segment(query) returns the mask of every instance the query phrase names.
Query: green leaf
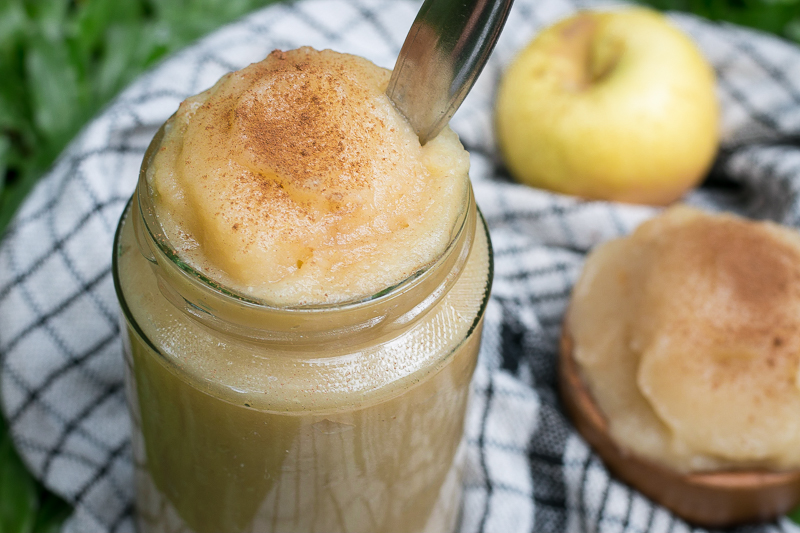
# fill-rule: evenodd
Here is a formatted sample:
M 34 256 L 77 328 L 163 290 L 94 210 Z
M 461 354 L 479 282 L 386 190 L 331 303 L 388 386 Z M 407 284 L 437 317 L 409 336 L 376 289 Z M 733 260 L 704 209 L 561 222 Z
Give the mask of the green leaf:
M 96 82 L 96 90 L 99 97 L 105 99 L 111 98 L 123 85 L 132 71 L 142 71 L 142 66 L 138 64 L 136 53 L 143 34 L 142 25 L 117 23 L 107 28 L 105 43 L 105 54 L 99 67 Z
M 800 18 L 796 17 L 787 23 L 784 29 L 784 33 L 786 37 L 796 42 L 800 42 Z
M 33 528 L 34 533 L 55 533 L 59 531 L 64 521 L 69 517 L 72 512 L 71 506 L 57 496 L 42 489 L 40 492 L 40 501 Z
M 13 130 L 24 129 L 29 126 L 29 119 L 25 111 L 26 106 L 21 105 L 18 88 L 23 85 L 14 83 L 16 77 L 13 72 L 10 72 L 6 65 L 0 64 L 0 79 L 9 80 L 11 83 L 0 83 L 0 128 L 7 130 Z
M 5 184 L 5 178 L 8 165 L 9 153 L 11 149 L 11 143 L 7 136 L 0 136 L 0 196 L 3 193 Z
M 28 87 L 30 91 L 34 111 L 33 116 L 36 128 L 50 142 L 63 143 L 65 136 L 75 131 L 81 125 L 75 121 L 81 116 L 77 70 L 71 62 L 67 49 L 63 42 L 49 42 L 42 39 L 30 40 L 25 60 Z
M 19 166 L 19 173 L 14 181 L 7 181 L 4 189 L 0 195 L 0 235 L 6 227 L 21 204 L 24 199 L 37 182 L 42 173 L 41 167 L 35 164 L 37 160 L 40 161 L 46 158 L 39 153 L 37 159 Z
M 789 518 L 795 522 L 796 523 L 800 524 L 800 507 L 797 507 L 792 511 L 788 514 Z
M 13 1 L 6 2 L 0 1 L 0 80 L 4 80 L 0 84 L 0 129 L 24 129 L 29 121 L 26 89 L 21 57 L 23 48 L 26 42 L 29 23 L 27 16 L 19 1 Z
M 33 531 L 37 502 L 37 493 L 36 484 L 16 453 L 7 428 L 4 421 L 0 421 L 0 475 L 0 533 L 27 533 Z
M 73 36 L 83 51 L 87 54 L 96 49 L 102 41 L 105 30 L 112 21 L 116 1 L 102 0 L 82 2 L 74 19 L 74 23 Z
M 61 0 L 29 0 L 25 3 L 31 20 L 35 22 L 40 34 L 50 41 L 56 41 L 61 39 L 66 26 L 65 23 L 68 13 L 69 2 Z
M 106 36 L 107 29 L 115 24 L 141 24 L 144 20 L 142 2 L 111 0 L 93 0 L 80 2 L 74 17 L 74 25 L 71 32 L 76 46 L 86 59 L 97 61 L 107 50 Z
M 21 4 L 18 0 L 9 0 L 0 3 L 0 49 L 7 49 L 12 43 L 16 43 L 27 30 L 28 26 L 28 20 L 27 15 Z

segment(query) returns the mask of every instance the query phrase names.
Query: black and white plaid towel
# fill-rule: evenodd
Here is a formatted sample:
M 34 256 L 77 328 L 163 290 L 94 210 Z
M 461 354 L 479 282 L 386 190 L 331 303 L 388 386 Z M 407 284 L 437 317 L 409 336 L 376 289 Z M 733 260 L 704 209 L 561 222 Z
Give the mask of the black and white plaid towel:
M 401 0 L 302 0 L 266 9 L 226 27 L 171 58 L 139 80 L 83 130 L 28 199 L 0 244 L 0 361 L 2 404 L 17 446 L 31 470 L 45 485 L 75 505 L 75 512 L 64 529 L 83 533 L 132 530 L 132 471 L 116 301 L 110 272 L 112 236 L 123 206 L 133 190 L 143 152 L 155 130 L 186 97 L 207 88 L 224 73 L 263 58 L 271 49 L 309 45 L 362 55 L 390 68 L 420 4 Z M 697 531 L 609 476 L 599 460 L 570 426 L 559 405 L 556 389 L 557 342 L 563 312 L 586 251 L 603 240 L 625 234 L 655 212 L 650 208 L 581 201 L 538 191 L 511 183 L 495 150 L 492 128 L 492 99 L 501 70 L 538 29 L 591 4 L 560 0 L 518 0 L 490 64 L 452 123 L 472 155 L 472 174 L 478 202 L 488 221 L 495 250 L 496 280 L 487 313 L 480 362 L 474 383 L 475 399 L 467 424 L 469 451 L 462 532 L 496 533 L 551 532 L 672 532 Z M 672 20 L 695 39 L 717 70 L 723 113 L 723 147 L 708 184 L 688 200 L 712 209 L 732 209 L 749 216 L 800 226 L 800 49 L 779 40 L 735 27 L 711 24 L 689 16 L 673 15 Z M 774 523 L 736 531 L 800 531 L 786 518 Z

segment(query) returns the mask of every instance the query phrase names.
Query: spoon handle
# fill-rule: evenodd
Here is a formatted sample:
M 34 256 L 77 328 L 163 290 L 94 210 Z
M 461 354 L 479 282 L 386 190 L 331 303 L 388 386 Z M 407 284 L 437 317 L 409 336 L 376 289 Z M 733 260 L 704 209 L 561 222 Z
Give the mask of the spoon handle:
M 399 55 L 386 92 L 397 108 L 408 120 L 423 144 L 435 137 L 449 121 L 472 87 L 493 49 L 509 13 L 513 0 L 425 0 L 406 38 Z

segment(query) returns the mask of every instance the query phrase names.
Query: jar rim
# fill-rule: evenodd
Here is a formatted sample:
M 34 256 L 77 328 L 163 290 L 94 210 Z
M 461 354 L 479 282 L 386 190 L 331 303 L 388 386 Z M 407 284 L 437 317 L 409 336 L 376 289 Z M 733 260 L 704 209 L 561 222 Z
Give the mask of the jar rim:
M 347 336 L 358 337 L 358 332 L 372 330 L 399 331 L 423 316 L 439 302 L 459 278 L 471 250 L 478 224 L 474 195 L 467 176 L 467 192 L 463 208 L 451 232 L 450 242 L 437 258 L 398 283 L 366 297 L 343 302 L 295 306 L 279 306 L 244 295 L 213 280 L 184 261 L 167 240 L 150 199 L 151 191 L 147 178 L 147 170 L 163 139 L 169 119 L 161 127 L 153 138 L 143 158 L 137 190 L 132 199 L 132 212 L 136 238 L 140 250 L 156 272 L 162 294 L 180 310 L 215 330 L 250 340 L 306 344 L 325 342 L 347 343 Z M 303 338 L 297 338 L 298 329 L 304 332 Z
M 376 302 L 410 285 L 419 278 L 436 269 L 443 259 L 452 254 L 467 227 L 469 206 L 474 202 L 472 187 L 468 182 L 466 202 L 451 231 L 451 238 L 444 250 L 432 261 L 424 265 L 405 278 L 370 295 L 337 302 L 290 305 L 277 305 L 266 300 L 252 297 L 216 281 L 181 258 L 180 254 L 167 240 L 151 200 L 151 188 L 146 175 L 147 169 L 155 156 L 165 134 L 165 129 L 173 118 L 173 114 L 157 131 L 146 150 L 140 170 L 136 193 L 143 227 L 149 240 L 157 245 L 163 255 L 176 267 L 209 290 L 221 297 L 232 298 L 248 305 L 283 311 L 308 312 L 318 312 L 354 308 Z

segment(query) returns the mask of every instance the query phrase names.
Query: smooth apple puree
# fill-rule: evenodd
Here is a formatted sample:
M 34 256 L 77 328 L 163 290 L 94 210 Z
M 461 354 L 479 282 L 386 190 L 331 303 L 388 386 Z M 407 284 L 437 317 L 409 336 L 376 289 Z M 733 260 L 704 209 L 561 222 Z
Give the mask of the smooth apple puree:
M 331 52 L 302 49 L 271 54 L 265 61 L 224 77 L 210 90 L 184 102 L 146 154 L 138 192 L 120 223 L 115 250 L 115 283 L 126 320 L 126 383 L 133 423 L 137 492 L 137 523 L 140 531 L 358 533 L 453 532 L 459 511 L 463 424 L 490 283 L 491 260 L 487 232 L 475 208 L 468 180 L 468 156 L 450 129 L 423 147 L 383 94 L 389 74 L 363 59 Z
M 422 148 L 415 133 L 384 94 L 391 73 L 359 57 L 304 48 L 288 52 L 275 51 L 265 60 L 223 77 L 213 88 L 183 102 L 171 123 L 147 176 L 163 231 L 183 259 L 208 276 L 243 294 L 277 305 L 297 305 L 342 302 L 369 296 L 402 281 L 438 257 L 449 243 L 467 195 L 468 154 L 449 128 Z
M 712 215 L 681 205 L 640 226 L 631 236 L 602 245 L 590 255 L 573 294 L 566 323 L 574 343 L 573 355 L 593 396 L 608 422 L 611 435 L 623 448 L 682 472 L 752 468 L 783 470 L 800 468 L 800 307 L 800 234 L 769 222 L 752 222 L 727 214 Z

